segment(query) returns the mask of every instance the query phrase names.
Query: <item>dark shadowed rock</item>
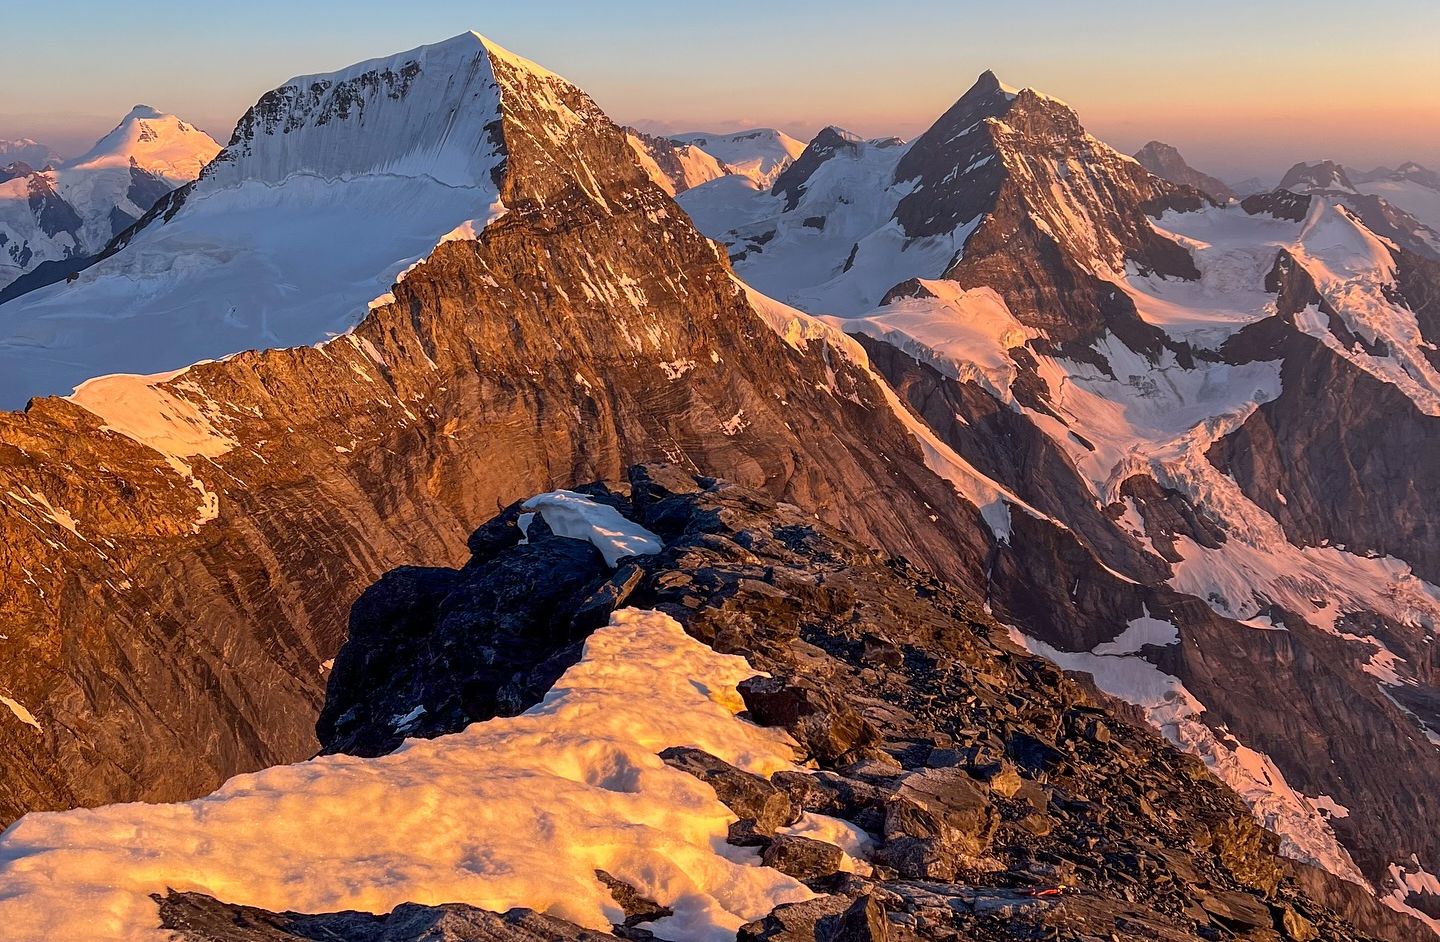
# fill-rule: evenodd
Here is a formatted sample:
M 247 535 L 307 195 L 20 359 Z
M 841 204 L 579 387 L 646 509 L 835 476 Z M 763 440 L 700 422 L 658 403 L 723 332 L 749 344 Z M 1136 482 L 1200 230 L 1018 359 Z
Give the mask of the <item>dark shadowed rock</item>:
M 842 863 L 843 853 L 840 848 L 828 843 L 799 836 L 779 835 L 762 851 L 762 860 L 764 864 L 803 881 L 811 880 L 835 873 Z
M 460 904 L 433 906 L 404 903 L 388 915 L 348 912 L 325 914 L 277 913 L 222 902 L 203 894 L 170 892 L 164 897 L 156 896 L 162 929 L 170 930 L 177 942 L 597 942 L 614 939 L 613 935 L 583 928 L 559 919 L 522 908 L 499 914 Z

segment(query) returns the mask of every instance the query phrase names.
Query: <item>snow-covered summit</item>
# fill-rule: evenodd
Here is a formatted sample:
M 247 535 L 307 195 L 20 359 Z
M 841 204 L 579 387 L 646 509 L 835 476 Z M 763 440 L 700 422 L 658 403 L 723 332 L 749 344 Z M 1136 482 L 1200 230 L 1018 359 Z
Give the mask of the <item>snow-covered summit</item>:
M 61 170 L 96 170 L 109 167 L 127 169 L 133 165 L 161 176 L 176 187 L 196 178 L 204 166 L 220 149 L 218 144 L 206 133 L 173 114 L 165 113 L 142 103 L 135 106 L 112 130 L 98 140 L 89 151 L 64 165 Z
M 332 71 L 296 77 L 262 96 L 239 121 L 230 141 L 195 182 L 115 253 L 82 272 L 74 283 L 50 285 L 7 303 L 0 333 L 0 406 L 14 409 L 36 394 L 63 394 L 93 376 L 117 372 L 156 373 L 252 348 L 313 344 L 352 328 L 405 271 L 453 233 L 474 234 L 503 210 L 498 193 L 507 154 L 503 128 L 518 122 L 557 153 L 570 133 L 594 116 L 573 111 L 589 100 L 558 76 L 469 31 L 451 39 Z M 139 108 L 97 146 L 129 142 L 137 146 L 156 121 Z
M 206 175 L 202 190 L 231 186 L 246 180 L 278 182 L 298 173 L 329 179 L 367 174 L 387 174 L 411 178 L 428 177 L 449 186 L 472 186 L 485 181 L 494 162 L 499 98 L 490 58 L 496 56 L 548 77 L 552 74 L 500 48 L 475 32 L 466 32 L 442 42 L 359 63 L 334 72 L 296 76 L 263 96 L 241 118 L 227 146 Z

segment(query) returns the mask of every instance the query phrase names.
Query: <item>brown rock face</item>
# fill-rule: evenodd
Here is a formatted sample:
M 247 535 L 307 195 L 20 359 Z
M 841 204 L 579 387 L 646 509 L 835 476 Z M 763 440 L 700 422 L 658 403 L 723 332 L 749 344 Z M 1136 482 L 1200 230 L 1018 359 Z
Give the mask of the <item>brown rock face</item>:
M 1069 106 L 1028 89 L 1009 93 L 988 73 L 912 145 L 896 169 L 896 181 L 917 180 L 914 190 L 900 202 L 895 215 L 909 237 L 917 238 L 951 231 L 970 221 L 981 220 L 966 242 L 962 256 L 942 275 L 967 287 L 994 287 L 1019 321 L 1047 332 L 1048 348 L 1093 360 L 1090 344 L 1108 328 L 1137 352 L 1156 353 L 1168 343 L 1162 332 L 1140 320 L 1131 301 L 1094 273 L 1099 270 L 1123 271 L 1127 260 L 1146 270 L 1184 278 L 1199 277 L 1186 251 L 1153 231 L 1147 216 L 1166 208 L 1201 205 L 1206 198 L 1196 190 L 1166 182 L 1087 134 Z
M 1430 582 L 1440 581 L 1440 517 L 1435 514 L 1435 495 L 1440 493 L 1440 418 L 1423 413 L 1401 391 L 1358 368 L 1314 338 L 1293 328 L 1292 316 L 1314 303 L 1324 315 L 1334 312 L 1304 271 L 1282 252 L 1267 284 L 1277 295 L 1278 315 L 1245 329 L 1228 343 L 1223 353 L 1234 362 L 1282 359 L 1282 395 L 1261 405 L 1240 428 L 1214 444 L 1207 455 L 1213 463 L 1236 479 L 1248 497 L 1280 522 L 1291 541 L 1300 545 L 1345 544 L 1352 551 L 1402 557 Z M 1440 334 L 1435 288 L 1440 285 L 1440 265 L 1399 250 L 1399 299 L 1414 310 L 1423 335 L 1431 344 Z
M 0 499 L 0 619 L 6 626 L 0 657 L 5 693 L 34 714 L 39 730 L 0 710 L 0 739 L 10 759 L 0 769 L 0 822 L 30 810 L 134 799 L 165 800 L 203 793 L 234 773 L 310 755 L 328 660 L 340 646 L 348 606 L 378 574 L 401 563 L 459 561 L 472 527 L 518 497 L 615 473 L 633 460 L 663 458 L 756 486 L 975 588 L 986 546 L 976 514 L 930 471 L 867 377 L 817 348 L 805 355 L 783 344 L 751 310 L 722 257 L 644 176 L 616 127 L 579 90 L 496 61 L 502 92 L 506 214 L 473 242 L 447 242 L 394 289 L 395 302 L 374 310 L 349 338 L 317 347 L 249 353 L 194 369 L 159 390 L 203 414 L 234 445 L 210 458 L 187 458 L 194 480 L 218 498 L 218 518 L 202 523 L 195 483 L 150 449 L 67 400 L 39 399 L 25 412 L 0 415 L 0 490 L 26 499 Z M 552 94 L 581 119 L 557 141 L 543 133 Z

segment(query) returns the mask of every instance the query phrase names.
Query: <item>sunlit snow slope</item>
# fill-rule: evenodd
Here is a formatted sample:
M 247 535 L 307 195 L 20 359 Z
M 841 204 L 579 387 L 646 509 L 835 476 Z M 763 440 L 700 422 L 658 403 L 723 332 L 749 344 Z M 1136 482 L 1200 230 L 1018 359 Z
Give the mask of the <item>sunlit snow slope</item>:
M 0 839 L 0 921 L 10 942 L 86 939 L 92 942 L 159 942 L 170 935 L 159 928 L 153 893 L 199 890 L 230 902 L 278 910 L 388 912 L 401 903 L 465 902 L 496 912 L 526 906 L 606 932 L 625 916 L 595 872 L 602 869 L 675 912 L 652 925 L 660 939 L 723 940 L 776 906 L 815 895 L 794 879 L 760 864 L 758 852 L 725 844 L 734 815 L 699 778 L 666 765 L 656 754 L 671 746 L 693 746 L 762 776 L 793 766 L 794 746 L 785 732 L 757 727 L 735 716 L 744 707 L 735 685 L 756 673 L 741 657 L 716 654 L 658 611 L 622 610 L 586 641 L 583 659 L 563 675 L 542 702 L 521 716 L 492 719 L 440 739 L 409 741 L 393 754 L 371 760 L 335 755 L 237 777 L 207 798 L 181 804 L 133 804 L 25 817 Z

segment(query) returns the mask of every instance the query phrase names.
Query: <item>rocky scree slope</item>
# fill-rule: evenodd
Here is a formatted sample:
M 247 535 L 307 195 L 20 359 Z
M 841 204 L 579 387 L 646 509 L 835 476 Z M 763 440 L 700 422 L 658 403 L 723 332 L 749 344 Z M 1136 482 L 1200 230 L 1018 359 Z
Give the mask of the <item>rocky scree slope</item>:
M 7 625 L 0 646 L 0 735 L 9 760 L 0 769 L 0 821 L 31 811 L 136 799 L 165 800 L 201 794 L 237 772 L 304 758 L 317 748 L 312 729 L 350 602 L 381 573 L 408 561 L 463 561 L 465 532 L 515 499 L 567 481 L 617 474 L 631 461 L 664 457 L 767 490 L 890 550 L 952 574 L 977 592 L 989 548 L 979 516 L 931 471 L 869 374 L 842 358 L 785 344 L 757 315 L 723 259 L 644 175 L 620 132 L 583 93 L 559 78 L 471 37 L 473 68 L 491 70 L 500 108 L 493 126 L 502 214 L 473 236 L 444 242 L 349 334 L 317 346 L 243 353 L 170 376 L 106 378 L 69 398 L 37 398 L 25 412 L 0 413 L 0 619 Z M 278 107 L 253 138 L 303 135 L 317 113 Z M 363 75 L 342 90 L 381 108 L 413 106 Z M 330 126 L 359 120 L 354 103 L 348 113 L 321 111 Z
M 743 655 L 761 674 L 739 685 L 751 721 L 788 730 L 809 765 L 765 779 L 689 746 L 661 753 L 670 766 L 700 777 L 733 812 L 729 843 L 808 885 L 814 898 L 781 906 L 738 930 L 743 940 L 1221 940 L 1408 939 L 1425 930 L 1334 877 L 1276 856 L 1276 838 L 1256 825 L 1242 802 L 1193 759 L 1171 748 L 1118 705 L 1012 644 L 1007 630 L 964 596 L 902 560 L 865 548 L 766 494 L 667 466 L 631 467 L 628 482 L 579 487 L 592 500 L 611 505 L 664 538 L 661 552 L 622 559 L 614 569 L 585 541 L 556 537 L 538 516 L 519 527 L 523 507 L 513 505 L 472 534 L 470 559 L 459 569 L 407 567 L 387 574 L 356 603 L 318 729 L 328 751 L 379 757 L 408 737 L 442 737 L 534 705 L 580 653 L 585 637 L 619 608 L 651 609 L 668 614 L 717 651 Z M 443 928 L 448 939 L 594 938 L 598 933 L 518 910 L 499 916 L 461 906 L 403 907 L 390 916 L 268 914 L 193 892 L 160 898 L 162 924 L 189 942 L 300 939 L 418 939 Z M 666 904 L 599 872 L 628 918 L 612 928 L 622 938 L 665 937 Z M 841 848 L 786 826 L 817 815 L 841 819 L 867 835 L 859 864 L 843 871 Z

